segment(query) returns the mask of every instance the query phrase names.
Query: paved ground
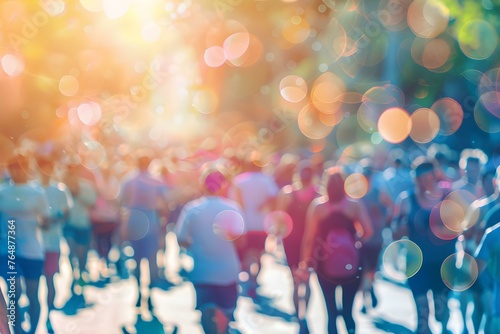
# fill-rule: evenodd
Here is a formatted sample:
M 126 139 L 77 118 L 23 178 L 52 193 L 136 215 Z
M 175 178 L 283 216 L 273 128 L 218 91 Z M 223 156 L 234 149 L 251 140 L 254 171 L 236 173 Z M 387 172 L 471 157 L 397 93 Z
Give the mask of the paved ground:
M 75 315 L 68 315 L 61 311 L 55 311 L 50 314 L 56 334 L 115 334 L 124 333 L 123 326 L 129 333 L 135 333 L 134 324 L 141 329 L 139 333 L 150 334 L 171 333 L 176 325 L 180 334 L 195 334 L 202 333 L 198 313 L 194 311 L 194 292 L 190 283 L 183 282 L 167 291 L 153 288 L 154 319 L 146 308 L 140 309 L 135 307 L 137 292 L 133 278 L 112 283 L 102 288 L 87 285 L 84 289 L 85 300 L 93 306 L 80 309 Z M 291 278 L 287 269 L 275 261 L 274 257 L 266 255 L 263 260 L 264 266 L 260 279 L 261 283 L 259 294 L 265 296 L 257 304 L 247 297 L 240 297 L 236 313 L 238 327 L 242 333 L 247 334 L 291 334 L 297 332 L 298 326 L 288 321 L 292 309 L 291 294 Z M 362 315 L 360 295 L 355 298 L 355 316 L 358 326 L 358 333 L 392 333 L 403 334 L 412 333 L 416 324 L 415 308 L 409 290 L 403 286 L 379 277 L 375 286 L 379 299 L 378 308 Z M 312 276 L 312 294 L 308 316 L 311 333 L 326 334 L 326 320 L 324 304 L 316 277 Z M 69 297 L 69 265 L 67 258 L 63 258 L 61 275 L 57 279 L 56 306 L 62 306 Z M 166 262 L 168 263 L 167 274 L 173 280 L 180 280 L 176 274 L 179 265 L 178 252 L 174 235 L 168 235 L 167 242 L 169 251 Z M 457 301 L 452 299 L 449 306 L 452 312 L 450 326 L 454 334 L 462 333 L 462 322 L 457 311 Z M 47 316 L 45 306 L 42 310 L 42 320 Z M 440 326 L 433 323 L 434 330 L 437 334 Z M 42 289 L 40 299 L 45 298 L 46 290 Z M 46 333 L 45 329 L 40 329 L 38 333 Z M 91 261 L 91 268 L 96 262 Z

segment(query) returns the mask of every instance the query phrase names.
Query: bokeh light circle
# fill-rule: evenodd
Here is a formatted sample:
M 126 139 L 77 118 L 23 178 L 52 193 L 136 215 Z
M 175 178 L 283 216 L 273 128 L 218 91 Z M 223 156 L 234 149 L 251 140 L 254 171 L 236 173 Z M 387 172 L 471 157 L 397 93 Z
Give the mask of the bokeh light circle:
M 466 229 L 471 227 L 471 225 L 466 225 L 465 222 L 466 218 L 466 214 L 472 203 L 477 199 L 472 193 L 468 191 L 463 189 L 459 189 L 451 192 L 445 198 L 442 202 L 440 208 L 440 216 L 443 222 L 447 228 L 453 231 L 461 233 Z
M 79 105 L 77 109 L 77 113 L 78 117 L 83 124 L 88 125 L 95 125 L 101 120 L 102 112 L 101 108 L 99 104 L 95 102 L 87 102 Z
M 333 126 L 325 125 L 321 120 L 321 111 L 315 108 L 313 104 L 309 104 L 304 106 L 299 113 L 297 120 L 300 131 L 307 137 L 311 139 L 320 139 L 324 138 L 333 130 Z
M 451 200 L 447 202 L 441 202 L 437 204 L 432 208 L 428 223 L 431 231 L 435 237 L 441 240 L 448 241 L 453 239 L 457 237 L 461 234 L 463 230 L 462 225 L 462 221 L 457 222 L 454 218 L 463 214 L 459 212 L 458 214 L 449 212 L 450 209 L 460 209 L 459 205 Z M 422 230 L 421 233 L 426 230 L 426 226 L 421 226 Z M 418 214 L 425 215 L 425 211 L 419 211 Z M 443 203 L 445 203 L 443 208 L 442 210 Z M 445 221 L 441 218 L 444 217 Z M 421 219 L 422 221 L 426 219 Z
M 223 47 L 227 60 L 232 61 L 239 58 L 243 56 L 248 49 L 250 44 L 250 37 L 249 33 L 245 32 L 237 32 L 227 37 L 223 44 Z
M 342 105 L 342 101 L 341 98 L 345 92 L 345 84 L 341 79 L 331 72 L 325 72 L 316 79 L 311 89 L 310 98 L 314 106 L 323 113 L 334 113 L 338 111 Z
M 478 95 L 480 96 L 488 92 L 500 92 L 500 68 L 494 68 L 489 70 L 484 73 L 476 70 L 469 70 L 465 72 L 471 73 L 472 78 L 472 82 L 478 85 Z M 479 83 L 477 83 L 477 77 L 479 77 Z
M 64 96 L 68 96 L 69 97 L 73 96 L 78 92 L 79 88 L 79 81 L 73 76 L 69 75 L 65 75 L 60 79 L 59 84 L 59 90 Z
M 236 211 L 232 210 L 224 210 L 216 215 L 213 224 L 213 230 L 215 234 L 224 240 L 235 240 L 241 236 L 244 232 L 245 228 L 244 221 L 242 215 Z
M 409 278 L 415 275 L 421 268 L 423 261 L 423 257 L 421 249 L 413 242 L 409 240 L 399 240 L 391 243 L 384 251 L 382 257 L 382 263 L 384 271 L 392 278 L 401 280 Z
M 404 109 L 400 108 L 389 108 L 381 115 L 378 121 L 378 131 L 384 140 L 388 142 L 393 144 L 400 143 L 403 141 L 409 136 L 412 126 L 410 115 Z
M 488 58 L 496 50 L 498 43 L 498 36 L 496 31 L 491 24 L 483 20 L 475 19 L 467 22 L 463 25 L 458 34 L 458 39 L 461 50 L 469 58 L 477 60 L 482 60 Z
M 367 178 L 363 174 L 359 173 L 354 173 L 347 176 L 344 183 L 344 189 L 347 195 L 352 198 L 356 199 L 360 199 L 364 197 L 368 191 L 369 184 Z
M 281 32 L 284 39 L 291 43 L 295 44 L 299 44 L 305 41 L 309 37 L 310 33 L 310 26 L 308 22 L 303 17 L 297 16 L 293 16 L 290 20 L 283 25 Z
M 358 109 L 357 113 L 358 123 L 362 129 L 369 133 L 373 133 L 377 131 L 377 124 L 380 117 L 384 111 L 390 108 L 401 106 L 404 102 L 404 96 L 402 91 L 397 87 L 393 85 L 386 85 L 382 86 L 374 86 L 364 93 L 361 100 L 362 102 Z
M 193 96 L 193 107 L 199 112 L 203 114 L 209 114 L 213 113 L 216 109 L 218 105 L 218 97 L 213 90 L 208 88 L 206 89 L 202 89 L 195 92 Z
M 2 68 L 6 74 L 13 77 L 18 76 L 23 73 L 25 66 L 25 64 L 23 60 L 20 56 L 12 54 L 5 54 L 1 59 L 0 61 Z
M 96 169 L 105 161 L 106 157 L 106 152 L 104 146 L 98 142 L 93 140 L 83 140 L 78 146 L 78 158 L 81 164 L 88 169 Z
M 500 117 L 495 116 L 500 114 L 500 105 L 498 100 L 500 96 L 497 92 L 492 91 L 485 93 L 481 95 L 476 104 L 474 108 L 474 118 L 479 128 L 485 132 L 490 133 L 496 133 L 500 132 Z
M 127 240 L 136 241 L 141 239 L 145 237 L 148 232 L 150 228 L 150 222 L 148 217 L 143 211 L 132 209 L 127 212 L 125 222 Z
M 448 71 L 453 65 L 452 59 L 453 49 L 449 41 L 444 38 L 438 38 L 428 39 L 416 37 L 411 46 L 411 54 L 414 61 L 427 69 L 434 72 L 440 73 Z
M 451 48 L 449 44 L 443 39 L 433 39 L 428 43 L 424 49 L 422 56 L 422 60 L 423 66 L 429 69 L 436 69 L 444 65 L 448 60 L 451 55 Z
M 441 276 L 443 281 L 447 287 L 454 291 L 465 291 L 473 285 L 478 276 L 478 266 L 476 260 L 470 255 L 464 252 L 460 252 L 451 255 L 444 260 L 441 269 Z
M 293 228 L 293 221 L 291 217 L 287 212 L 279 210 L 271 212 L 265 216 L 264 223 L 264 228 L 267 233 L 283 238 L 286 238 L 291 232 Z
M 205 63 L 210 67 L 219 67 L 223 65 L 226 61 L 226 57 L 225 52 L 223 48 L 219 46 L 211 46 L 205 50 L 204 57 Z
M 410 117 L 412 126 L 410 132 L 410 136 L 415 142 L 420 143 L 429 143 L 436 137 L 439 132 L 440 128 L 440 121 L 438 116 L 431 109 L 425 108 L 420 108 L 413 112 Z
M 430 0 L 414 0 L 409 7 L 407 15 L 408 25 L 415 35 L 424 38 L 433 38 L 439 35 L 447 28 L 449 19 L 449 9 L 441 2 Z
M 296 75 L 288 75 L 281 80 L 279 85 L 280 89 L 281 96 L 286 100 L 293 103 L 298 102 L 302 100 L 306 97 L 307 93 L 307 84 L 305 80 L 301 77 Z
M 90 12 L 99 12 L 103 10 L 103 0 L 79 0 L 80 3 L 84 9 Z
M 461 106 L 457 101 L 452 98 L 441 98 L 432 105 L 430 109 L 432 109 L 440 119 L 440 134 L 448 136 L 456 132 L 459 128 L 462 123 L 464 115 L 463 110 Z

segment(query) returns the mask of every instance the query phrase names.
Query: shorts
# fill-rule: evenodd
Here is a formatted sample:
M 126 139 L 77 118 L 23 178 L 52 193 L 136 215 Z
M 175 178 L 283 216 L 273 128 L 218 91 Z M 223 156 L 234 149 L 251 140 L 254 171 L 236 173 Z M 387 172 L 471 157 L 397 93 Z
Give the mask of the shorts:
M 259 258 L 264 253 L 265 249 L 265 244 L 267 237 L 267 233 L 263 231 L 250 231 L 245 234 L 241 236 L 241 240 L 238 240 L 238 244 L 237 251 L 240 262 L 243 263 L 249 254 L 256 254 Z
M 68 242 L 70 240 L 81 246 L 86 246 L 90 247 L 92 236 L 92 231 L 91 227 L 85 228 L 79 228 L 66 224 L 63 229 L 63 233 Z
M 367 246 L 363 245 L 361 249 L 361 258 L 362 270 L 365 271 L 377 271 L 378 267 L 379 260 L 382 247 L 380 246 L 375 245 L 373 246 L 369 245 Z
M 14 261 L 9 262 L 7 255 L 0 255 L 0 275 L 6 279 L 7 279 L 13 276 L 17 278 L 22 277 L 28 280 L 38 280 L 43 273 L 44 263 L 44 259 L 30 259 L 17 256 Z M 9 266 L 13 263 L 14 267 Z
M 43 274 L 46 276 L 53 276 L 54 274 L 59 272 L 59 266 L 60 252 L 46 252 L 45 254 L 45 258 L 44 269 Z
M 441 263 L 423 263 L 423 264 L 419 271 L 413 276 L 408 279 L 408 284 L 414 296 L 426 295 L 429 290 L 431 290 L 435 296 L 438 295 L 448 294 L 451 290 L 447 287 L 443 281 L 441 274 Z
M 238 296 L 238 287 L 236 283 L 225 285 L 199 284 L 193 283 L 196 294 L 196 309 L 201 310 L 209 306 L 217 306 L 230 320 L 234 320 L 233 313 L 236 308 Z

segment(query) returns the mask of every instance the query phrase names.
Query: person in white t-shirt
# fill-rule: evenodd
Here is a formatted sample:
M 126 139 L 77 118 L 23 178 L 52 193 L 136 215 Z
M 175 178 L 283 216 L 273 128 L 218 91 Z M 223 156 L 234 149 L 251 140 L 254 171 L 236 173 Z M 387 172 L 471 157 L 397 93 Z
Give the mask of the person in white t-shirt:
M 92 230 L 89 215 L 90 208 L 95 204 L 97 195 L 93 185 L 89 180 L 80 177 L 80 174 L 82 166 L 78 164 L 69 164 L 63 181 L 70 191 L 73 201 L 73 205 L 69 212 L 69 219 L 63 228 L 63 232 L 69 247 L 70 253 L 69 255 L 74 279 L 72 283 L 72 290 L 73 294 L 77 294 L 75 282 L 82 287 L 89 281 L 87 266 L 87 258 L 91 243 L 92 237 Z
M 238 295 L 238 276 L 241 268 L 234 242 L 244 231 L 244 223 L 240 206 L 235 202 L 221 196 L 227 186 L 227 180 L 221 171 L 210 169 L 201 174 L 202 187 L 205 195 L 198 199 L 188 202 L 182 209 L 175 228 L 175 232 L 180 246 L 187 249 L 188 254 L 193 258 L 194 266 L 188 276 L 194 287 L 196 294 L 196 308 L 201 311 L 201 322 L 205 333 L 216 333 L 225 332 L 229 321 L 234 321 L 233 313 L 235 309 Z
M 48 229 L 43 231 L 42 235 L 45 249 L 45 258 L 44 273 L 47 283 L 47 303 L 49 314 L 54 308 L 55 291 L 54 280 L 54 274 L 59 273 L 60 243 L 63 236 L 62 230 L 63 225 L 68 218 L 70 209 L 72 206 L 72 200 L 71 195 L 68 189 L 64 184 L 51 181 L 54 165 L 54 159 L 49 156 L 40 156 L 36 159 L 40 174 L 39 182 L 46 192 L 50 210 L 50 219 Z M 49 315 L 46 324 L 48 333 L 53 333 Z
M 42 188 L 28 183 L 29 179 L 28 173 L 29 167 L 28 159 L 18 155 L 14 160 L 9 163 L 8 168 L 12 184 L 0 189 L 0 211 L 1 215 L 0 228 L 0 273 L 6 279 L 15 280 L 16 313 L 21 320 L 21 310 L 18 303 L 22 292 L 21 278 L 25 280 L 26 294 L 29 301 L 30 333 L 35 333 L 38 324 L 40 313 L 40 304 L 38 299 L 39 279 L 43 271 L 45 255 L 41 231 L 41 227 L 45 228 L 48 226 L 49 206 L 45 192 Z M 16 333 L 22 333 L 21 323 L 17 323 L 15 327 Z
M 265 244 L 267 236 L 264 225 L 264 221 L 266 216 L 274 207 L 275 200 L 280 190 L 271 176 L 263 173 L 259 162 L 255 161 L 248 161 L 246 168 L 246 172 L 238 175 L 233 179 L 233 186 L 229 191 L 229 197 L 239 203 L 243 210 L 245 222 L 245 228 L 246 234 L 243 239 L 238 248 L 238 253 L 242 264 L 243 270 L 249 274 L 249 286 L 248 295 L 253 298 L 256 298 L 257 280 L 260 270 L 260 259 L 265 250 Z

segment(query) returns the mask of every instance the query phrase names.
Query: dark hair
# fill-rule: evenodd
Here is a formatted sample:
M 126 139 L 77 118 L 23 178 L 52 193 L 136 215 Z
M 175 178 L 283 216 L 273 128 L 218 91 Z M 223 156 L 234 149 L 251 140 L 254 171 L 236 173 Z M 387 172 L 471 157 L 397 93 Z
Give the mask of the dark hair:
M 346 197 L 345 188 L 345 175 L 343 170 L 339 167 L 331 167 L 325 171 L 326 179 L 325 189 L 328 197 L 329 202 L 336 203 L 340 202 Z
M 423 161 L 417 164 L 414 169 L 415 177 L 419 177 L 420 175 L 425 174 L 429 172 L 435 172 L 435 166 L 433 162 L 428 160 L 423 160 Z

